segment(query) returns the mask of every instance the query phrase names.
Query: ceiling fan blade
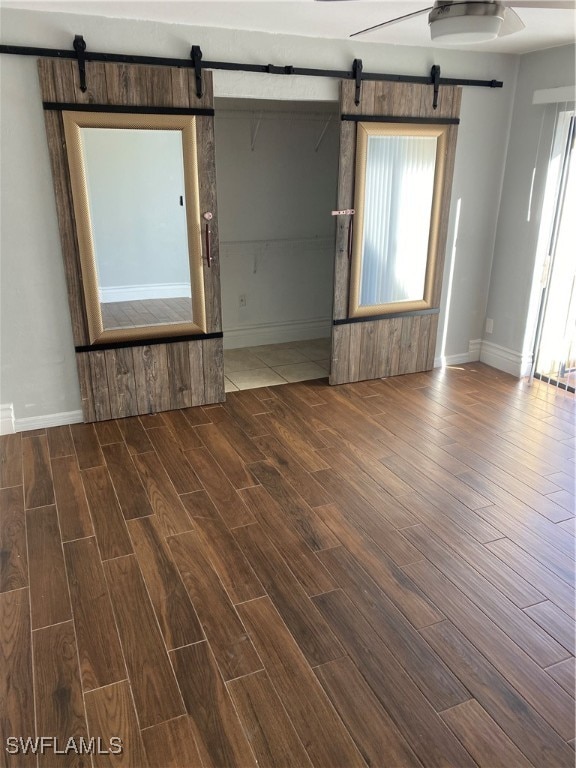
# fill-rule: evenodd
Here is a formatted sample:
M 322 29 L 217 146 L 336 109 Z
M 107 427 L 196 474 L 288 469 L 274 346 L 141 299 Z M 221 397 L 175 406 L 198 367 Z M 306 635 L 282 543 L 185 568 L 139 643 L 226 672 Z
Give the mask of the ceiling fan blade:
M 576 2 L 573 0 L 504 0 L 504 4 L 509 7 L 518 8 L 550 9 L 571 10 L 576 10 Z
M 508 6 L 505 10 L 503 20 L 497 37 L 501 37 L 516 33 L 525 28 L 525 24 L 517 13 Z
M 417 11 L 403 15 L 395 18 L 372 26 L 361 30 L 350 35 L 351 38 L 388 26 L 419 16 L 432 10 L 432 7 L 427 7 Z

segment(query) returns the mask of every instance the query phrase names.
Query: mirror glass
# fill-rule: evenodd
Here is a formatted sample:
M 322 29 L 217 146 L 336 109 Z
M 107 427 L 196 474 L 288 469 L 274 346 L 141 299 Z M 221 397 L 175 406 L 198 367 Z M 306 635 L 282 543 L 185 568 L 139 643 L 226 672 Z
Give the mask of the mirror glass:
M 64 112 L 65 129 L 91 342 L 186 334 L 205 330 L 203 284 L 194 117 L 180 116 Z
M 182 147 L 180 132 L 166 130 L 82 128 L 81 133 L 95 262 L 104 330 L 192 321 L 191 284 L 188 252 Z
M 360 305 L 375 305 L 408 300 L 423 299 L 433 187 L 437 138 L 431 137 L 393 136 L 389 137 L 371 136 L 368 140 L 362 256 Z
M 425 308 L 433 274 L 439 195 L 443 163 L 438 167 L 437 157 L 443 156 L 443 148 L 439 151 L 445 132 L 443 126 L 379 124 L 359 123 L 358 130 L 355 213 L 351 294 L 351 314 L 356 316 Z

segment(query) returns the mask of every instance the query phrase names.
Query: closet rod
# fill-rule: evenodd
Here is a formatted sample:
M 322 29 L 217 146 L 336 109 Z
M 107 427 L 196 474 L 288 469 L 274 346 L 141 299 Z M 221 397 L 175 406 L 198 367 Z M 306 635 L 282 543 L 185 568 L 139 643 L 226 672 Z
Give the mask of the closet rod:
M 195 69 L 198 73 L 201 69 L 250 72 L 257 73 L 335 78 L 349 80 L 359 79 L 363 81 L 384 81 L 426 84 L 435 84 L 433 75 L 423 76 L 365 72 L 348 71 L 285 66 L 265 65 L 212 61 L 206 61 L 197 56 L 190 59 L 185 59 L 137 55 L 94 52 L 86 50 L 81 54 L 86 62 L 108 62 L 166 66 Z M 76 50 L 48 48 L 0 44 L 0 54 L 7 54 L 78 60 L 78 54 Z M 436 80 L 437 85 L 453 85 L 498 88 L 503 87 L 503 81 L 494 80 L 483 80 L 464 78 L 451 78 L 441 77 Z M 199 48 L 194 45 L 193 50 Z

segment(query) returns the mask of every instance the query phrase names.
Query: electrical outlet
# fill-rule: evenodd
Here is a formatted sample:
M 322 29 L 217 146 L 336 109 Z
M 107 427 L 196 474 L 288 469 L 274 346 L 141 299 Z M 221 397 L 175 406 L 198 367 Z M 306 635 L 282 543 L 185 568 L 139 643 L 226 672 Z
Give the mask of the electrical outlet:
M 239 304 L 240 308 L 242 308 L 246 307 L 247 303 L 247 299 L 245 294 L 241 294 L 239 298 Z
M 487 334 L 492 334 L 493 332 L 494 326 L 494 322 L 492 318 L 486 318 L 485 330 Z

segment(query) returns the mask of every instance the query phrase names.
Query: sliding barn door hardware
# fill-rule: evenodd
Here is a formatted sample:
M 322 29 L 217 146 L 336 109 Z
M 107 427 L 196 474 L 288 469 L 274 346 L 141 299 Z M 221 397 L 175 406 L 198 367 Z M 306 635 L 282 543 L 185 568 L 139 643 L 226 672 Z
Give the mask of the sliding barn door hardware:
M 353 75 L 355 82 L 355 103 L 357 107 L 360 103 L 361 97 L 362 75 L 363 68 L 363 64 L 361 59 L 354 59 L 353 64 Z
M 340 210 L 333 210 L 331 213 L 332 216 L 349 216 L 348 224 L 347 239 L 347 257 L 350 262 L 352 257 L 353 243 L 353 234 L 355 209 L 342 209 Z
M 291 75 L 295 73 L 294 70 L 295 69 L 292 65 L 280 66 L 269 64 L 267 64 L 264 71 L 270 74 Z
M 75 35 L 73 46 L 77 56 L 79 73 L 80 90 L 84 93 L 87 89 L 86 78 L 86 69 L 85 65 L 86 61 L 86 43 L 82 35 Z
M 436 110 L 438 105 L 439 90 L 440 80 L 440 65 L 433 65 L 431 69 L 431 79 L 433 86 L 433 109 Z
M 202 68 L 202 52 L 200 46 L 193 45 L 191 49 L 191 56 L 195 72 L 196 94 L 199 99 L 203 97 Z
M 271 74 L 275 75 L 321 77 L 355 81 L 356 86 L 355 101 L 359 104 L 362 81 L 385 81 L 434 85 L 436 99 L 438 88 L 443 85 L 501 88 L 504 82 L 496 80 L 483 80 L 459 78 L 445 78 L 440 76 L 440 68 L 435 65 L 430 75 L 425 76 L 367 72 L 363 71 L 362 60 L 355 58 L 351 71 L 335 70 L 297 67 L 292 65 L 282 66 L 213 61 L 204 61 L 200 46 L 192 46 L 189 59 L 173 58 L 166 57 L 107 53 L 87 51 L 85 41 L 81 35 L 76 35 L 74 41 L 74 50 L 0 44 L 0 54 L 6 54 L 77 60 L 80 74 L 80 88 L 86 91 L 86 62 L 124 63 L 194 69 L 197 95 L 201 98 L 203 91 L 201 75 L 203 69 Z

